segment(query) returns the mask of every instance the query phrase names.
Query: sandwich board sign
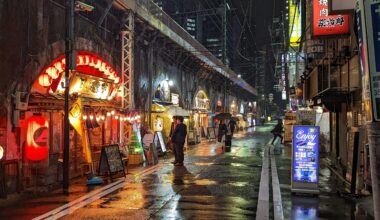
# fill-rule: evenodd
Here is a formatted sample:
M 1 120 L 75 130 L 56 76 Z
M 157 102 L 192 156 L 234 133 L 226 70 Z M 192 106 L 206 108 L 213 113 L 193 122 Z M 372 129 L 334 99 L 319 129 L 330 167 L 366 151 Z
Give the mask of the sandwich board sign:
M 292 153 L 291 188 L 292 193 L 304 193 L 317 194 L 319 193 L 318 186 L 318 178 L 319 166 L 318 162 L 319 154 L 318 156 L 319 140 L 319 126 L 313 126 L 293 125 L 293 146 Z

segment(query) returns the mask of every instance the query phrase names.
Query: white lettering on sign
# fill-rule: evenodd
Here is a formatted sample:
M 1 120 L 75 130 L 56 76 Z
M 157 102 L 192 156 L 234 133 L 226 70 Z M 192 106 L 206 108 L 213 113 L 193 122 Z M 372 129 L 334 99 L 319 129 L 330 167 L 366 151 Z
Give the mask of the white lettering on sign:
M 307 134 L 303 133 L 306 131 L 302 130 L 298 130 L 298 134 L 297 132 L 296 137 L 299 140 L 304 141 L 308 140 L 306 141 L 312 142 L 316 139 L 317 135 L 313 134 Z

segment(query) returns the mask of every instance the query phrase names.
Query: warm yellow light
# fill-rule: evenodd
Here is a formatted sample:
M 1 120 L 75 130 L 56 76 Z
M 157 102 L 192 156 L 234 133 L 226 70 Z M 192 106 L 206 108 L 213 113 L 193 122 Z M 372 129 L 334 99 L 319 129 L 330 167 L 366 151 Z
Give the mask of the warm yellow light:
M 95 118 L 93 117 L 95 116 L 91 115 L 89 116 L 90 120 L 93 120 Z
M 110 112 L 107 112 L 107 115 L 108 117 L 112 115 L 111 114 Z
M 118 114 L 117 116 L 116 114 L 115 119 L 118 120 L 119 118 Z
M 87 115 L 83 115 L 83 119 L 86 120 L 87 120 Z
M 114 115 L 115 113 L 114 109 L 113 111 L 112 109 L 111 114 Z

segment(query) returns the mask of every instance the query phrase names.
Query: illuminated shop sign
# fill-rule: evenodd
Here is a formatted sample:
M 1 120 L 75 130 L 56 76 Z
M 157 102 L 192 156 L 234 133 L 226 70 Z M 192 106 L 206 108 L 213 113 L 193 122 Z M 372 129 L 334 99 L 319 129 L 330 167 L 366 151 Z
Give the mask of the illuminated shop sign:
M 310 183 L 318 183 L 318 153 L 319 127 L 315 126 L 293 126 L 293 155 L 292 174 L 292 178 L 293 182 Z
M 48 156 L 49 146 L 48 147 L 49 137 L 49 125 L 48 120 L 41 116 L 33 116 L 28 119 L 26 124 L 27 128 L 26 143 L 25 153 L 28 160 L 35 161 L 45 160 Z
M 329 0 L 313 0 L 313 36 L 318 37 L 325 36 L 329 36 L 349 34 L 349 15 L 329 15 Z
M 77 93 L 82 96 L 87 97 L 101 99 L 111 99 L 115 97 L 120 83 L 120 78 L 110 64 L 100 57 L 91 53 L 81 51 L 77 53 L 76 62 L 76 72 L 70 73 L 70 93 Z M 36 83 L 43 90 L 50 93 L 58 93 L 63 94 L 65 89 L 64 86 L 64 80 L 66 60 L 64 56 L 60 56 L 42 71 Z M 42 90 L 37 88 L 38 92 Z
M 294 47 L 298 47 L 300 43 L 302 31 L 301 21 L 301 1 L 297 1 L 300 3 L 296 4 L 296 1 L 292 0 L 290 0 L 289 3 L 289 22 L 290 42 L 290 46 Z
M 195 101 L 195 109 L 206 110 L 208 110 L 210 107 L 210 101 L 207 96 L 205 92 L 202 89 L 201 92 L 200 90 L 196 96 Z

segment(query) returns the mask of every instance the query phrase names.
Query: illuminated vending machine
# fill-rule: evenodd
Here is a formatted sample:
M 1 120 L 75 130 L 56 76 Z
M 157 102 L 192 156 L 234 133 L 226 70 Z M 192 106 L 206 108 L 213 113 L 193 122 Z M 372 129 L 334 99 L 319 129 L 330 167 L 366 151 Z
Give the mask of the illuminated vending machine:
M 293 137 L 292 160 L 292 176 L 291 180 L 292 182 L 291 189 L 292 193 L 300 193 L 319 194 L 318 183 L 318 178 L 319 166 L 318 162 L 319 154 L 318 156 L 319 141 L 319 126 L 313 126 L 293 125 Z

